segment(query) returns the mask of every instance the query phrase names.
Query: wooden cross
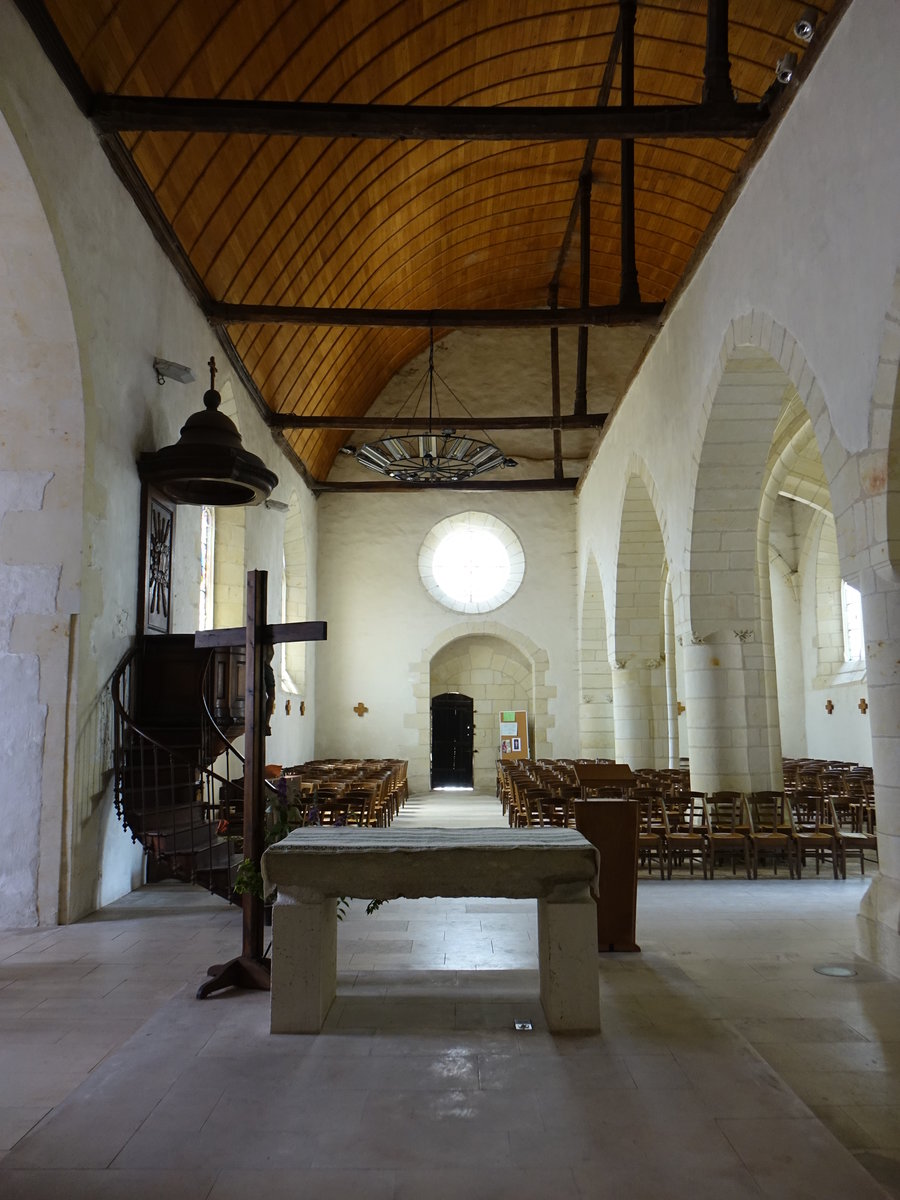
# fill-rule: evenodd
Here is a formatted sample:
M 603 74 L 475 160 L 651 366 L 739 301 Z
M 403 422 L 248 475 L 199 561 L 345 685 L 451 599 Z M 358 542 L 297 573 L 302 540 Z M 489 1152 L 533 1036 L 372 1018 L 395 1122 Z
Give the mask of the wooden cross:
M 834 705 L 832 700 L 828 699 L 825 704 L 825 709 L 828 715 L 832 715 L 834 711 Z
M 243 853 L 258 868 L 265 845 L 264 767 L 265 761 L 266 694 L 264 669 L 266 648 L 280 642 L 325 640 L 327 636 L 326 622 L 300 622 L 273 624 L 267 623 L 267 571 L 249 571 L 247 578 L 247 626 L 195 633 L 195 647 L 212 648 L 246 646 L 245 683 L 245 721 Z M 204 998 L 213 992 L 229 986 L 268 990 L 270 986 L 270 964 L 264 955 L 264 899 L 245 892 L 242 898 L 243 924 L 242 955 L 226 963 L 210 967 L 210 978 L 199 989 L 197 998 Z
M 367 711 L 369 711 L 361 700 L 352 710 L 358 715 L 361 719 Z
M 866 715 L 868 710 L 868 704 L 866 698 L 861 698 L 858 704 L 858 708 L 862 715 Z

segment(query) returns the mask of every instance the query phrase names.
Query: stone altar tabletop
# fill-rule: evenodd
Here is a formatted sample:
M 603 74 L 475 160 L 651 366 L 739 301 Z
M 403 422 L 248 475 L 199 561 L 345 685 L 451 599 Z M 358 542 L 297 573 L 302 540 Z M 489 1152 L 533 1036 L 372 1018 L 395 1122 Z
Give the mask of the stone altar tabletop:
M 273 915 L 272 1032 L 315 1032 L 320 1030 L 336 993 L 337 897 L 394 898 L 481 896 L 537 899 L 541 999 L 551 1031 L 599 1029 L 599 981 L 596 936 L 596 911 L 590 890 L 597 880 L 598 856 L 594 847 L 577 831 L 566 829 L 419 829 L 308 827 L 292 831 L 284 840 L 266 849 L 261 863 L 266 893 L 277 887 L 278 896 Z

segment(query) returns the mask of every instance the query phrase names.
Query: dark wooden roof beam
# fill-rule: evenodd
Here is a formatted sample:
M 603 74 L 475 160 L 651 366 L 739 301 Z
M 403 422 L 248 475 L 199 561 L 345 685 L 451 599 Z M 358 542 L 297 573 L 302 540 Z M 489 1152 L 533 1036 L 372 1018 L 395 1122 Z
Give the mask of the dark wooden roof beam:
M 455 430 L 557 430 L 565 432 L 602 428 L 608 414 L 600 413 L 577 416 L 542 415 L 536 416 L 482 416 L 436 415 L 432 421 L 427 416 L 391 417 L 317 415 L 308 415 L 300 413 L 271 413 L 268 422 L 273 429 L 383 430 L 386 436 L 438 429 L 451 428 Z
M 766 109 L 757 104 L 651 105 L 623 108 L 598 108 L 591 106 L 515 107 L 325 104 L 95 94 L 89 112 L 95 127 L 102 133 L 138 131 L 271 135 L 299 137 L 401 139 L 466 141 L 470 140 L 515 141 L 657 138 L 754 138 L 769 117 Z
M 358 482 L 316 481 L 311 485 L 315 493 L 404 493 L 437 491 L 446 492 L 515 492 L 574 491 L 579 480 L 575 478 L 546 478 L 515 480 L 484 480 L 479 476 L 477 479 L 439 485 L 422 483 L 416 484 L 385 480 L 368 482 Z
M 646 302 L 634 307 L 612 306 L 591 306 L 584 308 L 546 309 L 391 309 L 229 304 L 211 301 L 204 307 L 210 325 L 263 324 L 451 329 L 458 328 L 539 328 L 570 326 L 621 326 L 655 322 L 665 306 L 660 302 Z

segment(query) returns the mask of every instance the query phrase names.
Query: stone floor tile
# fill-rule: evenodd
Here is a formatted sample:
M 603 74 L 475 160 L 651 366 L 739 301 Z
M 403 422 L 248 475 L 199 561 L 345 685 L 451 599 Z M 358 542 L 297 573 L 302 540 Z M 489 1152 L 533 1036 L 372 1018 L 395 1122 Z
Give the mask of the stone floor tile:
M 199 1200 L 206 1200 L 215 1181 L 215 1172 L 188 1172 L 157 1167 L 146 1171 L 117 1171 L 66 1169 L 4 1171 L 2 1178 L 4 1200 L 126 1200 Z
M 364 1200 L 395 1200 L 397 1194 L 396 1172 L 380 1169 L 351 1170 L 330 1168 L 283 1170 L 250 1170 L 238 1168 L 231 1168 L 220 1171 L 207 1200 L 246 1200 L 250 1197 L 263 1197 L 267 1200 L 347 1200 L 354 1197 Z M 434 1200 L 431 1190 L 419 1193 L 419 1197 L 427 1195 Z
M 719 1119 L 718 1124 L 765 1195 L 785 1200 L 844 1200 L 851 1196 L 856 1200 L 884 1200 L 883 1190 L 852 1157 L 846 1154 L 822 1124 L 811 1117 L 788 1119 L 774 1117 L 736 1120 Z

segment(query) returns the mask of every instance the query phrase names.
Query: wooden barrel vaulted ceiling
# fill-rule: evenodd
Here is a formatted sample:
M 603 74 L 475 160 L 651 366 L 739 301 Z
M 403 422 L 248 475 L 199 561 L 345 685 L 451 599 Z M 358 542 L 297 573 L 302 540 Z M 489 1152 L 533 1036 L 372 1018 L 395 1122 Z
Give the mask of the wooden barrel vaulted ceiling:
M 563 0 L 34 0 L 17 1 L 86 116 L 94 121 L 115 164 L 261 404 L 314 484 L 327 479 L 339 450 L 394 376 L 428 345 L 429 332 L 545 321 L 554 283 L 563 325 L 594 325 L 590 336 L 614 336 L 618 323 L 654 327 L 749 153 L 809 67 L 847 0 L 731 0 L 644 0 L 634 3 Z M 632 204 L 622 185 L 622 148 L 633 148 L 634 279 L 629 280 L 622 235 Z M 786 90 L 774 86 L 776 62 L 796 54 L 795 78 Z M 727 67 L 716 56 L 716 22 L 727 18 Z M 817 28 L 810 44 L 798 39 L 793 26 L 806 13 Z M 621 74 L 633 51 L 633 103 L 628 105 L 628 77 Z M 578 181 L 588 171 L 591 179 L 585 215 Z M 289 427 L 325 418 L 343 428 Z M 572 396 L 564 396 L 560 428 L 572 418 Z M 581 252 L 580 223 L 588 230 L 589 255 Z M 479 413 L 500 417 L 486 399 Z

